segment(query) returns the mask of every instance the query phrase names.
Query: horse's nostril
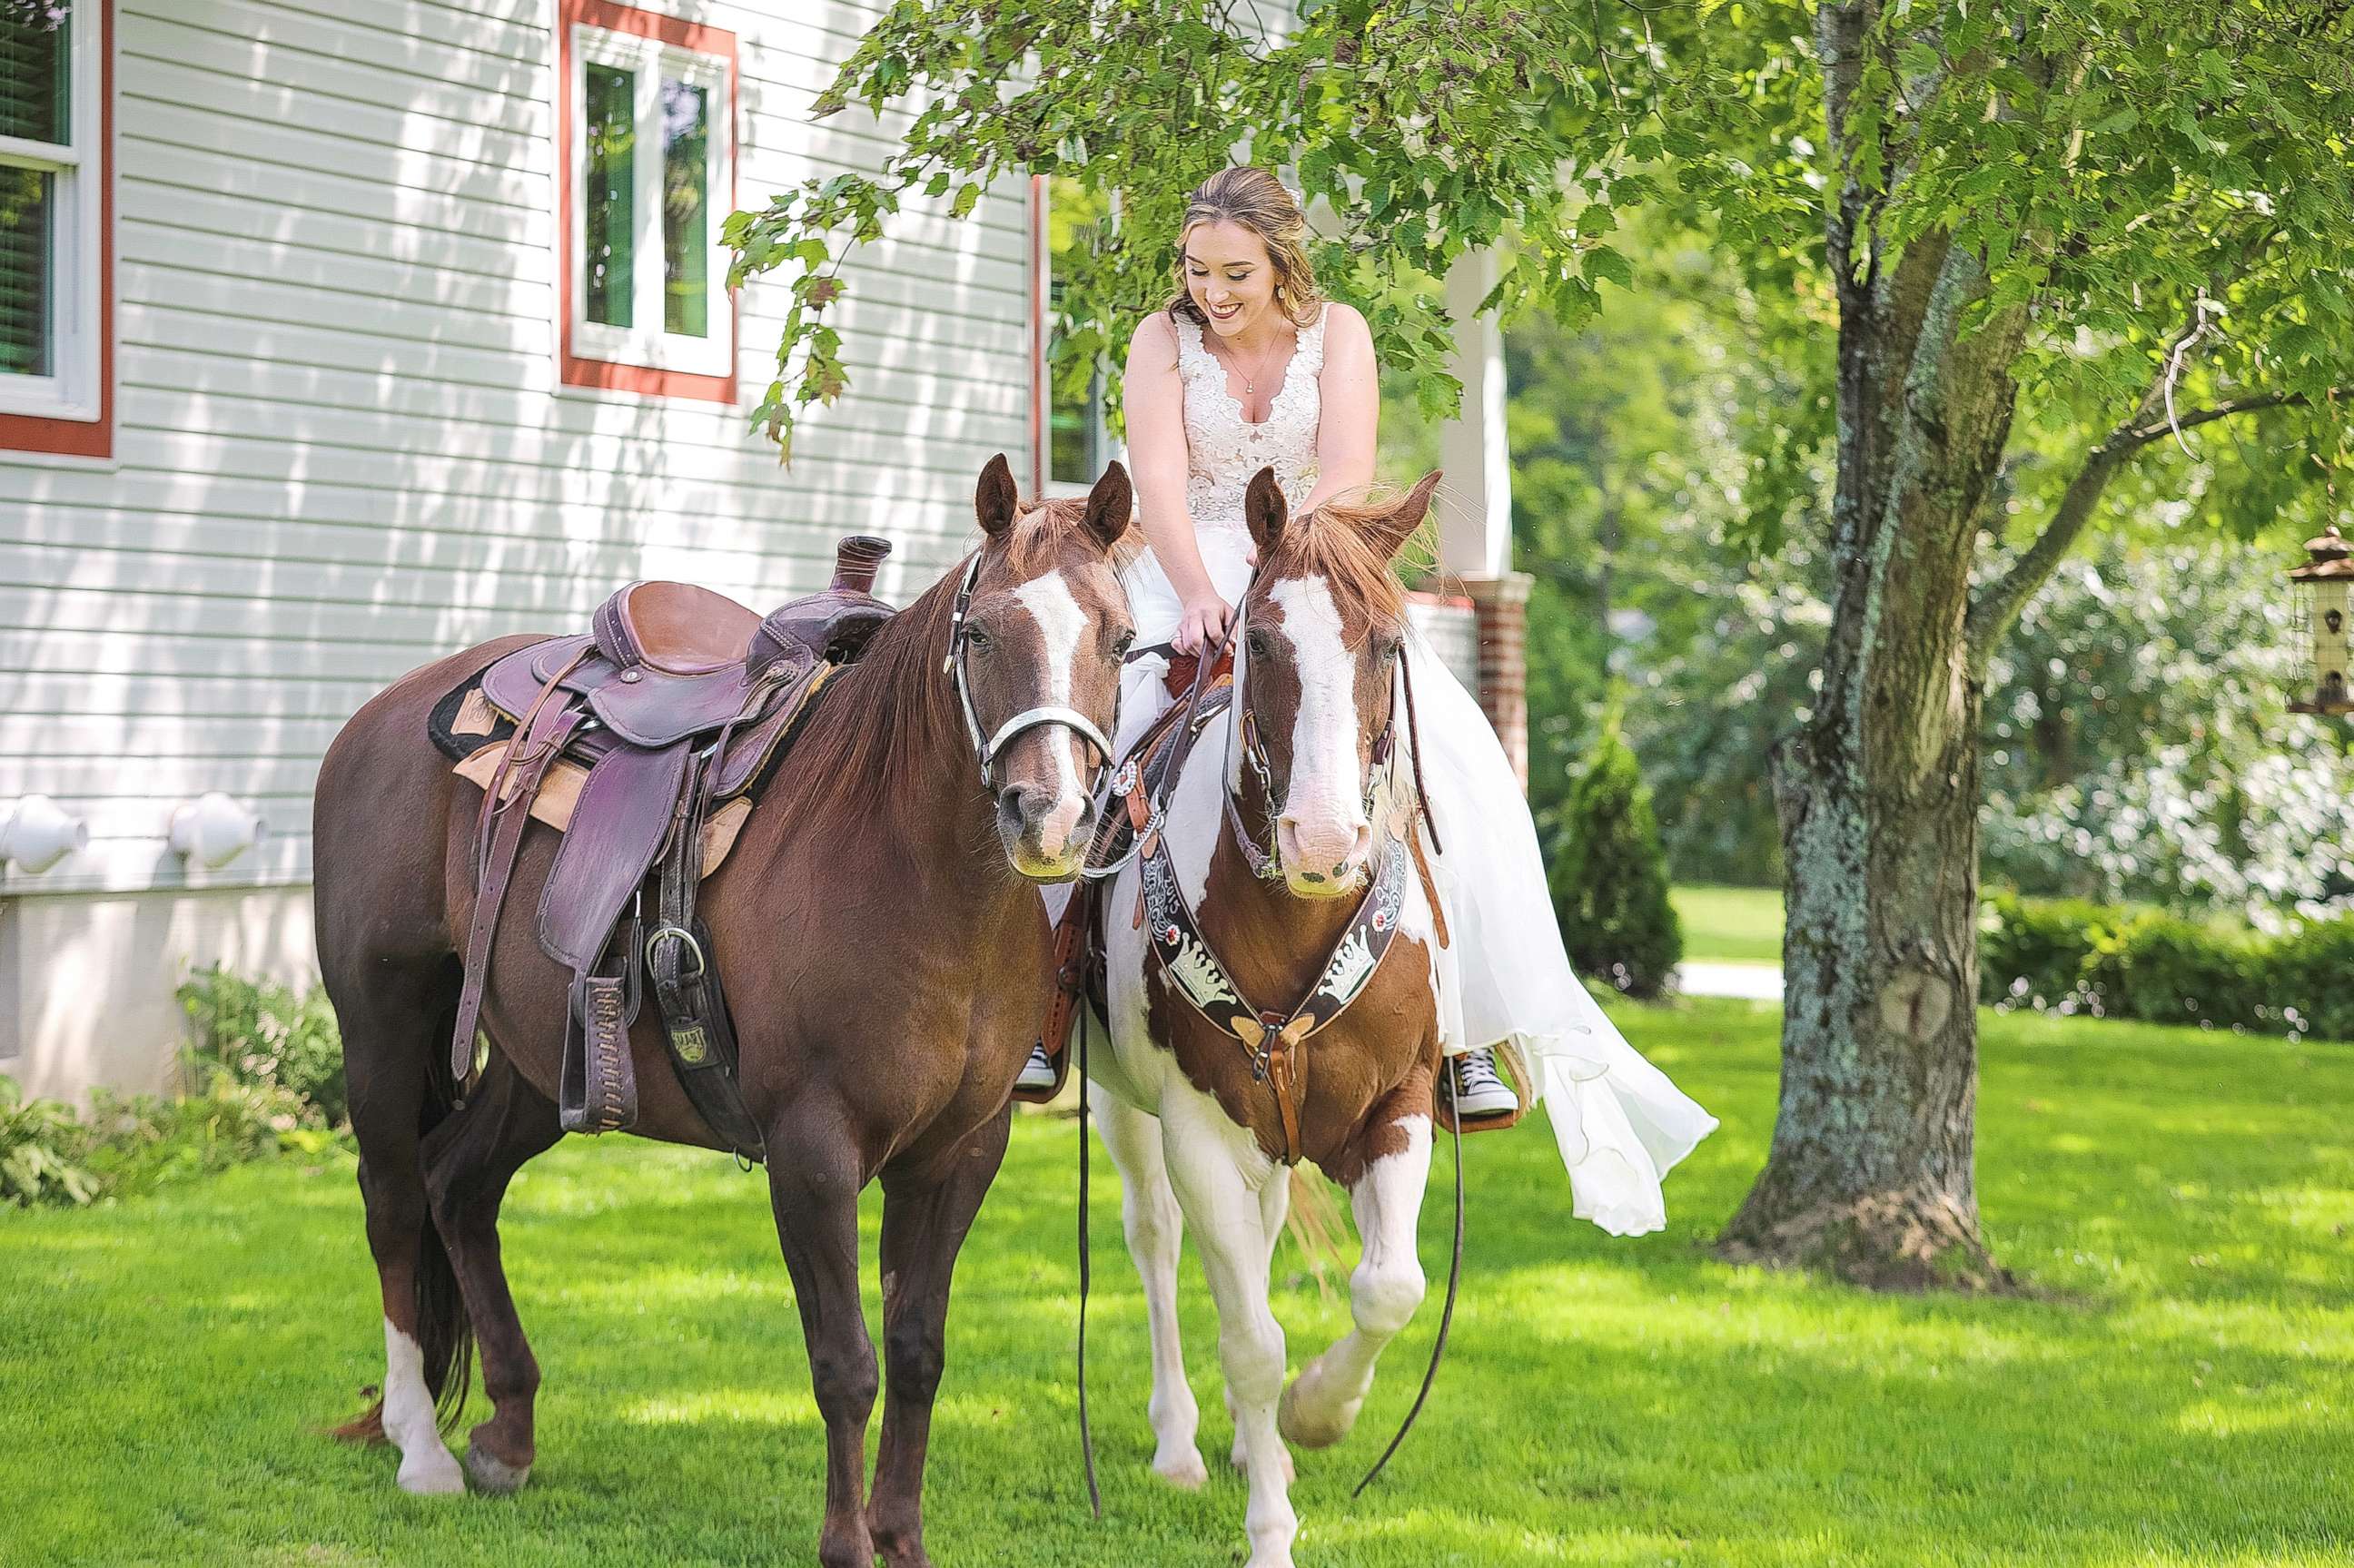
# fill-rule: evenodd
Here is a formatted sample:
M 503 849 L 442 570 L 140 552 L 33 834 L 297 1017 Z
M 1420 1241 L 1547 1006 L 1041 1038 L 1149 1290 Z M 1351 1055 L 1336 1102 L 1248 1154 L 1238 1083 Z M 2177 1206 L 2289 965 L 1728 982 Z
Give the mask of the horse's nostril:
M 1322 874 L 1311 871 L 1302 871 L 1301 875 L 1303 880 L 1310 883 L 1321 884 L 1325 879 Z

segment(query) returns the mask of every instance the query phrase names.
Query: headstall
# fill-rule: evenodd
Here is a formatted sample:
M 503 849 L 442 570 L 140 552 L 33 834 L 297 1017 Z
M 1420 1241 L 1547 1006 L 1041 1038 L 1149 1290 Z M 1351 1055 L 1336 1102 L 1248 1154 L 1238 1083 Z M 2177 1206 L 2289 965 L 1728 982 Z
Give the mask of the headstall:
M 1093 772 L 1098 780 L 1112 758 L 1112 743 L 1090 718 L 1072 707 L 1053 705 L 1032 707 L 1013 715 L 984 739 L 971 697 L 965 659 L 966 622 L 984 552 L 976 550 L 960 584 L 952 611 L 944 672 L 952 674 L 961 711 L 986 789 L 993 762 L 1011 740 L 1034 728 L 1059 726 L 1072 730 L 1093 746 L 1097 759 Z M 1096 783 L 1090 782 L 1089 794 L 1095 793 Z

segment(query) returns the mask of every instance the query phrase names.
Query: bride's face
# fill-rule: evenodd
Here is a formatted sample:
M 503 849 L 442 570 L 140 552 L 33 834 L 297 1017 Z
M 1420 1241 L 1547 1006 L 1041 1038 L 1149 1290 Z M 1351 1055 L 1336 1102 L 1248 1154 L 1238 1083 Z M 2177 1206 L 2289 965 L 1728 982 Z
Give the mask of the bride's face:
M 1277 279 L 1266 245 L 1256 232 L 1239 224 L 1223 220 L 1196 225 L 1186 237 L 1184 270 L 1191 297 L 1215 332 L 1226 339 L 1256 334 L 1267 324 L 1277 307 L 1274 296 Z

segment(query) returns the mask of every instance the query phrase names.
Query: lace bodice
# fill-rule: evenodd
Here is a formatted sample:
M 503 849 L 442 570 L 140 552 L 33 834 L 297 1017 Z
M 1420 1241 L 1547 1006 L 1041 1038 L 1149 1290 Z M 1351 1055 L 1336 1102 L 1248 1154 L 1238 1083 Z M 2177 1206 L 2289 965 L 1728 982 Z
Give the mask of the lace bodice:
M 1295 507 L 1314 487 L 1320 409 L 1319 391 L 1328 302 L 1312 323 L 1299 329 L 1296 349 L 1264 422 L 1246 422 L 1242 406 L 1228 389 L 1228 370 L 1204 344 L 1202 324 L 1182 315 L 1175 321 L 1189 465 L 1187 506 L 1196 529 L 1243 527 L 1246 485 L 1259 469 L 1272 463 L 1286 496 Z

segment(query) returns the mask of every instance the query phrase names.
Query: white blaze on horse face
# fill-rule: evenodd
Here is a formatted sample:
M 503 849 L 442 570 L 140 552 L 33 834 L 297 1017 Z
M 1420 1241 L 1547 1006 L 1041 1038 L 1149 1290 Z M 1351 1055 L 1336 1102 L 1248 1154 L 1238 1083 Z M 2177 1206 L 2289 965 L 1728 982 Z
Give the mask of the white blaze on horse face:
M 1279 630 L 1290 642 L 1299 689 L 1288 792 L 1278 810 L 1278 847 L 1287 877 L 1299 893 L 1332 893 L 1352 884 L 1363 868 L 1371 845 L 1360 759 L 1355 665 L 1343 642 L 1341 618 L 1328 584 L 1320 576 L 1285 579 L 1275 586 L 1269 597 L 1284 611 Z
M 1047 662 L 1046 693 L 1040 705 L 1074 707 L 1073 677 L 1079 642 L 1088 630 L 1087 616 L 1059 573 L 1050 573 L 1023 585 L 1014 595 L 1039 628 Z M 1038 823 L 1042 849 L 1056 854 L 1069 840 L 1087 804 L 1087 793 L 1076 762 L 1076 748 L 1087 744 L 1075 734 L 1055 729 L 1048 750 L 1055 759 L 1055 806 Z

